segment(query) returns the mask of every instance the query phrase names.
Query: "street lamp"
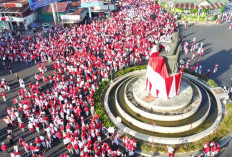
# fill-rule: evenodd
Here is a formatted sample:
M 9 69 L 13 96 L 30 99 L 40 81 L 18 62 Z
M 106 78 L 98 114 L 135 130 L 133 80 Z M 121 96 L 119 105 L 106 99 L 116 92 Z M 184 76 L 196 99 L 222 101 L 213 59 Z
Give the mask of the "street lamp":
M 112 77 L 112 72 L 113 68 L 112 67 L 112 62 L 111 64 L 111 74 L 110 72 L 111 78 L 110 83 L 112 83 L 113 82 Z

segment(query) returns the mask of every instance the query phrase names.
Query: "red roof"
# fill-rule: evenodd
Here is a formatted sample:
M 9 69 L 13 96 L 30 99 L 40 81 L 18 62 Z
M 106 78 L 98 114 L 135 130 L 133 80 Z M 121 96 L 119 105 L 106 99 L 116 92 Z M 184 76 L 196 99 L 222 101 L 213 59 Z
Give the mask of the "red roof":
M 69 7 L 69 3 L 67 2 L 57 2 L 57 8 L 58 12 L 66 13 L 68 11 Z M 44 7 L 43 12 L 46 13 L 52 13 L 52 9 L 50 5 L 48 5 Z M 56 5 L 54 5 L 54 9 L 56 10 Z
M 203 9 L 218 9 L 225 5 L 225 3 L 211 3 L 213 4 L 202 6 L 200 7 Z
M 209 5 L 200 5 L 202 6 L 198 5 L 197 5 L 193 3 L 176 3 L 175 6 L 175 8 L 191 9 L 200 9 L 198 8 L 207 9 L 216 9 L 220 8 L 226 4 L 224 3 L 213 3 Z
M 199 8 L 196 4 L 192 3 L 176 3 L 175 6 L 175 8 L 179 8 L 190 9 L 198 9 Z

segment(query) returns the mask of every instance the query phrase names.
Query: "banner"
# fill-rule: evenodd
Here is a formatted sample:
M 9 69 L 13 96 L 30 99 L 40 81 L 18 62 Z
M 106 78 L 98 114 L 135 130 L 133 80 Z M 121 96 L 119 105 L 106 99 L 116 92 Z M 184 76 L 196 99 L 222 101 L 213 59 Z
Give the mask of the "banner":
M 34 10 L 41 7 L 48 5 L 57 1 L 61 1 L 59 0 L 29 0 L 30 9 L 33 10 Z
M 101 0 L 81 0 L 81 7 L 90 7 L 104 5 L 103 1 Z

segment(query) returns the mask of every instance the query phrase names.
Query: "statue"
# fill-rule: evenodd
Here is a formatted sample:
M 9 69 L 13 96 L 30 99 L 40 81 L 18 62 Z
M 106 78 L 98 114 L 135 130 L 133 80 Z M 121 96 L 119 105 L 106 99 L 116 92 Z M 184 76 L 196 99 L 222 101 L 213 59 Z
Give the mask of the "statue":
M 146 77 L 146 89 L 149 95 L 145 99 L 145 100 L 150 102 L 151 101 L 155 98 L 163 99 L 165 100 L 170 99 L 178 95 L 178 91 L 180 87 L 182 75 L 182 71 L 181 69 L 178 73 L 178 65 L 179 53 L 181 48 L 179 43 L 178 34 L 173 33 L 173 41 L 169 44 L 170 50 L 169 52 L 165 52 L 164 48 L 165 47 L 159 44 L 155 45 L 154 45 L 151 51 L 151 54 L 147 68 Z

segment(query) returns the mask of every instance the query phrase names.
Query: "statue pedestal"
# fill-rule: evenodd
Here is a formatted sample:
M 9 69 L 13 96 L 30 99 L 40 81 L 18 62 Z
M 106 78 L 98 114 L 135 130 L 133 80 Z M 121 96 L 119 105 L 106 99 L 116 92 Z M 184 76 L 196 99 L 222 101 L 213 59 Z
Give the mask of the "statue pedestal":
M 147 109 L 155 111 L 164 113 L 177 111 L 182 109 L 189 105 L 193 96 L 193 90 L 190 84 L 183 80 L 182 81 L 180 89 L 179 95 L 178 95 L 171 99 L 165 100 L 155 98 L 151 96 L 148 96 L 146 89 L 146 76 L 144 76 L 140 78 L 133 84 L 133 95 L 136 101 L 142 106 Z

